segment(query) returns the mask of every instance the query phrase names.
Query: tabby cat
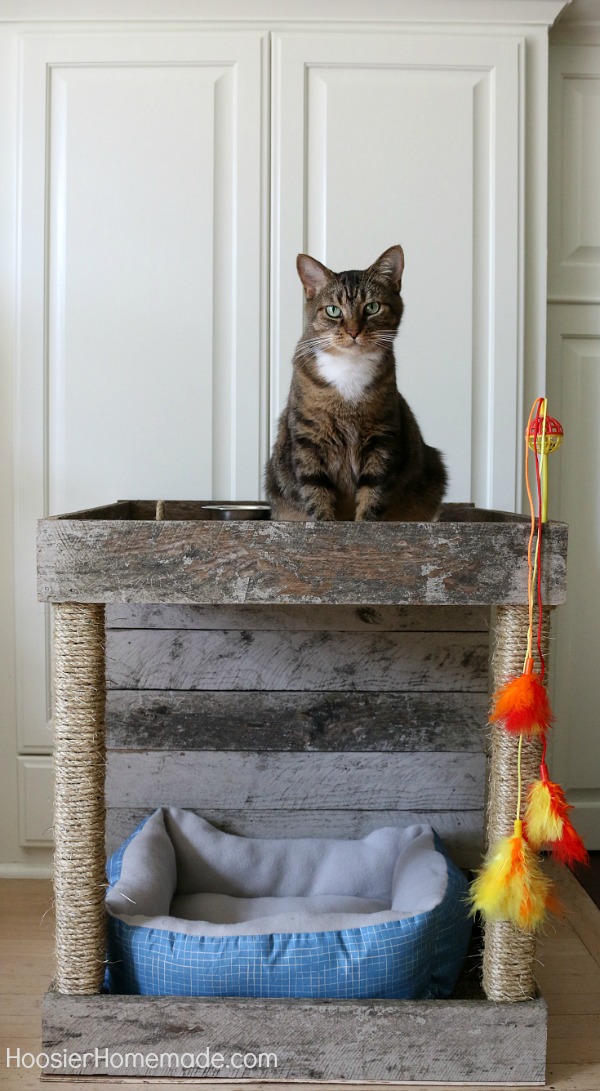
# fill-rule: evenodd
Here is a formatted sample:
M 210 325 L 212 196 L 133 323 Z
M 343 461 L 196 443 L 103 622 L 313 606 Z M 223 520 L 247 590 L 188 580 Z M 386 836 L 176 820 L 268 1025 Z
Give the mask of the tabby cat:
M 277 437 L 266 470 L 266 487 L 274 520 L 430 520 L 436 518 L 448 479 L 440 453 L 425 443 L 414 415 L 396 385 L 393 345 L 404 307 L 400 294 L 404 262 L 403 249 L 398 245 L 388 249 L 366 270 L 335 273 L 307 254 L 299 254 L 296 266 L 306 294 L 305 327 L 294 353 L 292 381 L 287 404 L 280 418 Z

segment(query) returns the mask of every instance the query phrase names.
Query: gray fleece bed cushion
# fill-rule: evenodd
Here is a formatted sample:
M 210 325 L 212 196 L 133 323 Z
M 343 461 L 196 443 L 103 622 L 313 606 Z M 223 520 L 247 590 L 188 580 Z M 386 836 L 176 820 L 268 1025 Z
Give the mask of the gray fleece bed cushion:
M 165 807 L 149 816 L 109 860 L 106 905 L 109 929 L 107 987 L 110 992 L 157 995 L 364 998 L 435 998 L 451 994 L 468 946 L 470 922 L 466 901 L 468 882 L 447 855 L 433 830 L 427 825 L 381 828 L 355 840 L 316 838 L 280 839 L 247 838 L 222 832 L 194 813 Z

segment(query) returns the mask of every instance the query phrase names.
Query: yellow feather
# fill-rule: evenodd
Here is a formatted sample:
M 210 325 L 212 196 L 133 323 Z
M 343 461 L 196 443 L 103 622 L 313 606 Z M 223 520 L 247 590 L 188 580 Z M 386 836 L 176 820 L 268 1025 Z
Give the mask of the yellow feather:
M 472 885 L 470 899 L 473 912 L 479 910 L 486 920 L 509 920 L 528 930 L 534 930 L 542 924 L 548 904 L 551 884 L 542 872 L 536 856 L 520 834 L 516 834 L 512 837 L 503 839 L 490 851 L 481 870 Z
M 483 866 L 472 883 L 470 899 L 474 911 L 479 910 L 486 918 L 497 919 L 502 916 L 502 912 L 505 896 L 505 886 L 510 865 L 511 847 L 511 838 L 505 838 L 492 848 L 488 853 Z
M 538 779 L 531 785 L 528 796 L 528 802 L 525 817 L 528 841 L 536 849 L 546 843 L 560 840 L 563 833 L 564 823 L 563 818 L 552 810 L 551 803 L 551 795 L 546 783 Z

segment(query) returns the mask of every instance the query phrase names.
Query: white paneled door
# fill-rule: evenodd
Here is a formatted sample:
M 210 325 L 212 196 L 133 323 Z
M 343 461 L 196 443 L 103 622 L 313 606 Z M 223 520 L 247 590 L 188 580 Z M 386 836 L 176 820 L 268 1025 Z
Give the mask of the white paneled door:
M 523 44 L 519 38 L 483 38 L 347 31 L 334 34 L 283 31 L 275 36 L 273 55 L 273 121 L 272 350 L 272 425 L 286 398 L 294 343 L 301 329 L 301 299 L 295 269 L 296 252 L 303 249 L 335 270 L 366 267 L 387 247 L 398 242 L 404 246 L 406 265 L 403 286 L 405 313 L 396 344 L 399 386 L 415 411 L 428 441 L 444 449 L 450 473 L 450 499 L 515 510 L 516 460 L 521 375 L 519 229 L 522 164 L 519 131 Z
M 568 789 L 568 799 L 575 807 L 575 822 L 589 849 L 600 849 L 600 747 L 598 743 L 598 621 L 600 604 L 600 434 L 597 423 L 600 404 L 600 307 L 570 304 L 552 306 L 549 311 L 548 339 L 550 404 L 564 427 L 565 441 L 549 465 L 551 514 L 569 524 L 569 569 L 567 605 L 559 611 L 555 631 L 554 705 L 556 724 L 552 740 L 553 775 Z
M 263 340 L 265 298 L 264 230 L 266 109 L 263 82 L 269 71 L 264 37 L 258 32 L 218 33 L 207 29 L 165 35 L 136 33 L 27 35 L 21 42 L 20 69 L 22 113 L 19 149 L 20 182 L 17 506 L 17 584 L 19 631 L 19 722 L 21 750 L 48 749 L 47 636 L 35 598 L 34 524 L 39 516 L 91 506 L 118 498 L 257 498 L 266 429 L 262 401 L 266 372 Z

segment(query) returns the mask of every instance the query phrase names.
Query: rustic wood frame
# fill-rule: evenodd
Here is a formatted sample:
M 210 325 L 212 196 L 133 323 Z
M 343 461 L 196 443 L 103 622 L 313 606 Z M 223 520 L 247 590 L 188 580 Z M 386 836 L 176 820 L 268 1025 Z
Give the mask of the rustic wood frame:
M 63 630 L 70 605 L 79 603 L 78 616 L 88 620 L 108 603 L 175 604 L 323 604 L 500 607 L 500 626 L 513 623 L 522 631 L 527 597 L 526 558 L 529 522 L 522 517 L 447 504 L 438 523 L 340 523 L 218 522 L 203 518 L 201 502 L 166 502 L 163 520 L 155 522 L 156 502 L 124 501 L 105 507 L 39 521 L 38 538 L 38 598 L 55 604 L 56 627 Z M 147 1041 L 165 1052 L 190 1052 L 198 1024 L 207 1029 L 224 1052 L 257 1041 L 280 1042 L 286 1070 L 260 1071 L 261 1078 L 540 1083 L 544 1081 L 546 1025 L 545 1004 L 538 998 L 525 1000 L 516 1008 L 477 997 L 439 1002 L 330 1002 L 207 1000 L 172 998 L 108 997 L 98 995 L 102 960 L 72 983 L 73 945 L 57 949 L 57 989 L 44 1000 L 44 1048 L 93 1049 L 109 1027 L 120 1027 L 118 1039 L 131 1053 L 142 1049 L 141 1023 L 152 1029 Z M 101 652 L 95 652 L 78 666 L 66 643 L 56 670 L 66 670 L 75 686 L 67 692 L 60 685 L 62 744 L 55 757 L 61 769 L 60 791 L 68 797 L 90 755 L 77 750 L 78 682 L 99 674 Z M 552 522 L 545 527 L 543 546 L 544 600 L 549 608 L 565 601 L 567 527 Z M 79 829 L 79 866 L 96 875 L 99 853 L 104 854 L 103 822 Z M 93 726 L 93 766 L 103 788 L 104 732 L 96 715 Z M 56 888 L 58 932 L 65 923 L 76 928 L 67 890 Z M 532 976 L 533 947 L 517 939 L 517 959 L 522 959 L 522 982 Z M 215 1077 L 213 1068 L 175 1068 L 167 1071 L 130 1074 Z M 70 819 L 56 830 L 58 853 L 77 818 L 76 790 L 72 790 Z M 87 907 L 102 935 L 103 909 L 98 899 L 87 898 Z M 495 811 L 494 835 L 508 819 Z M 515 939 L 505 933 L 493 939 L 505 947 Z M 257 1076 L 251 1068 L 235 1072 L 235 1078 Z M 86 947 L 87 924 L 77 938 Z M 531 993 L 523 990 L 509 999 L 520 1000 Z M 485 1036 L 490 1049 L 480 1048 Z

